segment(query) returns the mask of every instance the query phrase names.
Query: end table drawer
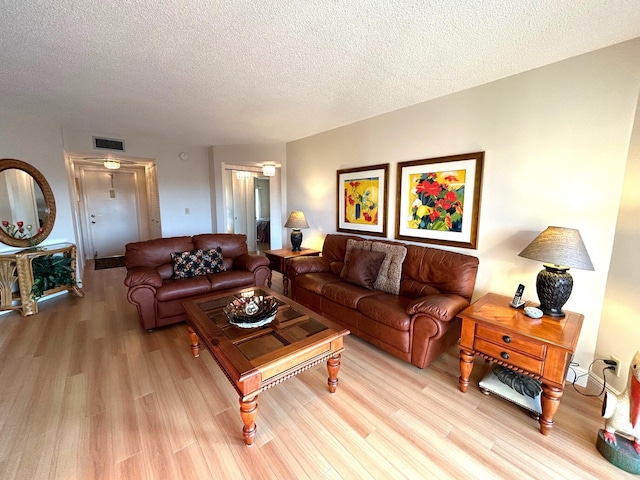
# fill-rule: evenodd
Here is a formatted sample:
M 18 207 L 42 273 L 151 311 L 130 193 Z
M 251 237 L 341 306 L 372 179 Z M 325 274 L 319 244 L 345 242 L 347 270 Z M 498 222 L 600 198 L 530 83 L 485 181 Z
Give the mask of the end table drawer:
M 535 357 L 541 359 L 545 357 L 546 348 L 545 345 L 529 340 L 518 337 L 512 336 L 504 332 L 485 327 L 481 325 L 477 325 L 476 337 L 481 338 L 502 346 L 510 350 L 516 350 Z
M 533 358 L 524 354 L 508 348 L 502 345 L 498 345 L 476 337 L 474 348 L 476 351 L 487 355 L 506 364 L 525 370 L 535 375 L 542 375 L 543 367 L 543 361 L 539 359 Z

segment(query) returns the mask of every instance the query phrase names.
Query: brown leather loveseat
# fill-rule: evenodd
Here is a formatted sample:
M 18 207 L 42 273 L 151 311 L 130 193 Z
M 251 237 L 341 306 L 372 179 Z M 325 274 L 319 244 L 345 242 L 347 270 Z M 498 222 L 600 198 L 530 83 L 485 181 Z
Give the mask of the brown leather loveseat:
M 181 303 L 191 297 L 238 288 L 263 285 L 270 272 L 268 260 L 263 256 L 249 254 L 245 234 L 202 234 L 201 235 L 163 238 L 126 244 L 125 258 L 127 273 L 124 283 L 128 288 L 127 298 L 137 309 L 141 325 L 145 329 L 149 330 L 158 327 L 180 322 L 186 319 Z M 191 256 L 185 256 L 188 260 L 177 263 L 182 257 L 176 254 L 186 254 L 195 251 L 199 253 L 213 251 L 213 255 L 220 261 L 214 273 L 207 273 L 200 271 L 194 276 L 183 278 L 176 278 L 179 264 L 191 268 L 198 267 Z
M 293 299 L 348 329 L 354 334 L 387 352 L 420 368 L 424 368 L 440 354 L 454 344 L 460 337 L 461 321 L 456 315 L 470 304 L 475 284 L 479 260 L 475 257 L 433 248 L 380 240 L 370 240 L 355 236 L 328 234 L 325 239 L 321 257 L 297 257 L 290 262 L 288 271 Z

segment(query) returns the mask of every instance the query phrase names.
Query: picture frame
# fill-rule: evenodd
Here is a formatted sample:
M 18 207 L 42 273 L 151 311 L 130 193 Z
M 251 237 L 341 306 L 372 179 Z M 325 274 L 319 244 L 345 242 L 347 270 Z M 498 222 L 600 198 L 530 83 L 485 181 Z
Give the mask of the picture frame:
M 396 239 L 429 243 L 456 247 L 477 249 L 478 229 L 484 158 L 484 151 L 464 154 L 402 162 L 397 164 Z
M 362 234 L 386 237 L 387 233 L 388 199 L 388 187 L 389 163 L 377 165 L 338 170 L 337 175 L 337 231 L 341 232 Z

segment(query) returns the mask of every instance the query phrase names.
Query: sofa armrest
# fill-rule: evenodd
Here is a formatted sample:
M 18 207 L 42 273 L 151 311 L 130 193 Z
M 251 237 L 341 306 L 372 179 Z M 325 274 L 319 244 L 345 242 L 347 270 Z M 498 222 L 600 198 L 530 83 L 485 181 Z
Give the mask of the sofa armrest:
M 237 257 L 233 260 L 233 264 L 232 268 L 237 269 L 244 269 L 250 272 L 254 272 L 258 268 L 262 266 L 269 266 L 270 262 L 266 257 L 260 255 L 250 254 L 242 254 Z
M 289 261 L 287 272 L 290 278 L 303 274 L 310 273 L 327 272 L 331 271 L 330 263 L 325 257 L 315 256 L 304 256 L 293 258 Z
M 134 267 L 128 271 L 123 283 L 129 288 L 141 285 L 148 285 L 155 288 L 158 288 L 162 286 L 162 279 L 159 274 L 155 269 L 148 267 Z
M 425 314 L 441 321 L 451 321 L 461 311 L 469 305 L 469 302 L 461 296 L 453 294 L 438 294 L 434 295 L 430 295 L 418 298 L 409 303 L 407 307 L 407 314 L 411 315 L 420 314 Z

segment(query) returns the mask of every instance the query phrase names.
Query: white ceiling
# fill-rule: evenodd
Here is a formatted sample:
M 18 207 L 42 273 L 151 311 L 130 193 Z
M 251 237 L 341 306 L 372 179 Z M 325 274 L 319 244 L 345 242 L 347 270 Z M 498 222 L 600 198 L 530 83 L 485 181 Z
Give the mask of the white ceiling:
M 201 145 L 286 142 L 481 84 L 640 36 L 640 0 L 343 0 L 214 0 L 0 0 L 0 108 L 50 117 L 62 125 L 89 130 L 96 134 L 119 136 L 136 133 Z

